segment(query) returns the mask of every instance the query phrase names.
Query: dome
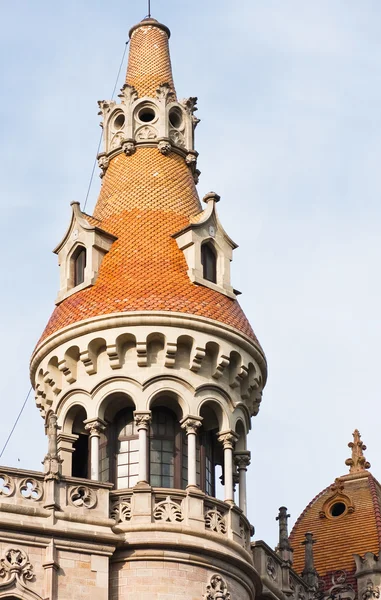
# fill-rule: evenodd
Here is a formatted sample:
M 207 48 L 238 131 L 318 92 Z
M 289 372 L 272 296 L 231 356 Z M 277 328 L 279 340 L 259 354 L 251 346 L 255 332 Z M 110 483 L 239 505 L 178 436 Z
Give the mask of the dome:
M 361 439 L 359 433 L 356 429 L 353 435 L 354 439 L 349 445 L 352 449 L 352 457 L 345 462 L 350 468 L 350 473 L 337 478 L 334 483 L 323 490 L 310 502 L 297 520 L 290 535 L 290 541 L 294 551 L 293 569 L 298 573 L 302 573 L 304 565 L 304 550 L 302 543 L 306 532 L 312 532 L 315 542 L 313 547 L 315 568 L 327 591 L 329 587 L 338 584 L 337 578 L 346 578 L 346 585 L 355 585 L 354 574 L 356 570 L 354 555 L 364 556 L 367 551 L 378 555 L 381 541 L 381 486 L 368 470 L 370 465 L 362 454 L 366 448 Z M 344 572 L 341 576 L 338 572 Z

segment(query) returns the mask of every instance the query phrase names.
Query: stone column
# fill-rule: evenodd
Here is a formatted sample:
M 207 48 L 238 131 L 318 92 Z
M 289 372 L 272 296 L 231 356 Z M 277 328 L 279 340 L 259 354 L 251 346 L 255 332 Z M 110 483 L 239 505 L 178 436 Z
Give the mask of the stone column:
M 218 438 L 219 442 L 223 444 L 224 454 L 224 478 L 225 498 L 225 502 L 234 503 L 233 469 L 233 454 L 234 446 L 237 440 L 238 436 L 232 431 L 221 432 Z
M 139 436 L 139 472 L 138 483 L 148 483 L 149 476 L 148 471 L 148 431 L 151 420 L 151 411 L 135 411 L 134 414 L 135 423 Z
M 246 478 L 246 474 L 247 468 L 250 463 L 250 451 L 244 451 L 240 452 L 234 452 L 234 461 L 236 466 L 238 470 L 239 496 L 239 506 L 243 512 L 246 517 L 247 515 L 247 501 Z
M 197 433 L 202 423 L 202 418 L 190 416 L 186 416 L 181 422 L 181 427 L 186 431 L 188 446 L 188 483 L 187 487 L 197 487 Z
M 101 432 L 105 429 L 105 424 L 102 420 L 98 419 L 94 419 L 85 422 L 85 429 L 89 431 L 90 445 L 90 468 L 91 480 L 99 481 L 99 446 L 100 436 Z

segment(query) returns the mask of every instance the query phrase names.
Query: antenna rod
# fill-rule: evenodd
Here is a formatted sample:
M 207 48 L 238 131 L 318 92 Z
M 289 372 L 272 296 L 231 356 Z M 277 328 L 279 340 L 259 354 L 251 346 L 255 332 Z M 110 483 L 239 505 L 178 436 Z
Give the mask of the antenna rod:
M 148 17 L 151 18 L 151 0 L 148 0 Z

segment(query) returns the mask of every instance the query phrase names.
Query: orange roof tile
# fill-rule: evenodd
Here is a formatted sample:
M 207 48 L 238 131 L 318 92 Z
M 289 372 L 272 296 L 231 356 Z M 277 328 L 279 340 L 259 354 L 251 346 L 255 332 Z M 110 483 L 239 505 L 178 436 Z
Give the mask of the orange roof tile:
M 233 327 L 255 340 L 255 335 L 238 302 L 207 287 L 196 285 L 189 280 L 185 258 L 172 235 L 187 225 L 191 216 L 198 213 L 201 209 L 191 173 L 182 158 L 175 154 L 165 157 L 155 148 L 140 148 L 131 158 L 121 154 L 112 160 L 105 176 L 94 216 L 100 221 L 102 229 L 119 237 L 104 258 L 95 285 L 69 297 L 56 307 L 40 341 L 65 326 L 88 318 L 116 312 L 148 310 L 153 311 L 173 311 L 208 317 Z
M 134 87 L 138 93 L 139 97 L 149 96 L 156 97 L 156 91 L 160 84 L 164 83 L 168 83 L 171 90 L 175 93 L 168 42 L 169 30 L 154 19 L 146 19 L 131 29 L 130 34 L 131 38 L 126 83 Z
M 368 471 L 354 475 L 346 475 L 336 480 L 336 484 L 343 486 L 336 497 L 340 502 L 340 495 L 348 496 L 354 511 L 348 511 L 337 517 L 322 516 L 326 503 L 335 498 L 335 490 L 330 486 L 324 490 L 312 500 L 295 523 L 289 540 L 294 550 L 294 568 L 296 572 L 301 573 L 304 567 L 304 548 L 301 544 L 307 531 L 313 532 L 315 542 L 314 549 L 315 567 L 321 577 L 333 571 L 342 570 L 352 573 L 355 569 L 353 554 L 364 555 L 366 551 L 378 554 L 381 541 L 381 524 L 380 503 L 381 489 L 379 484 Z

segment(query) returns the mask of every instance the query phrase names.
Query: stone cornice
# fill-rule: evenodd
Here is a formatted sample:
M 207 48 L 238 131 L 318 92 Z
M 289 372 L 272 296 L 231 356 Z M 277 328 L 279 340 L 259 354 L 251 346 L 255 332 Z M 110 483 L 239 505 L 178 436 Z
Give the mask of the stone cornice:
M 168 311 L 136 311 L 132 312 L 115 313 L 85 320 L 74 323 L 54 333 L 45 339 L 33 352 L 30 365 L 30 376 L 33 384 L 35 373 L 37 366 L 49 352 L 61 344 L 88 333 L 113 328 L 142 325 L 155 326 L 161 325 L 165 326 L 184 327 L 201 332 L 210 333 L 232 341 L 254 356 L 261 369 L 263 377 L 263 387 L 266 383 L 267 371 L 267 365 L 265 356 L 260 346 L 247 336 L 236 329 L 220 322 L 208 318 L 186 313 L 179 313 Z

